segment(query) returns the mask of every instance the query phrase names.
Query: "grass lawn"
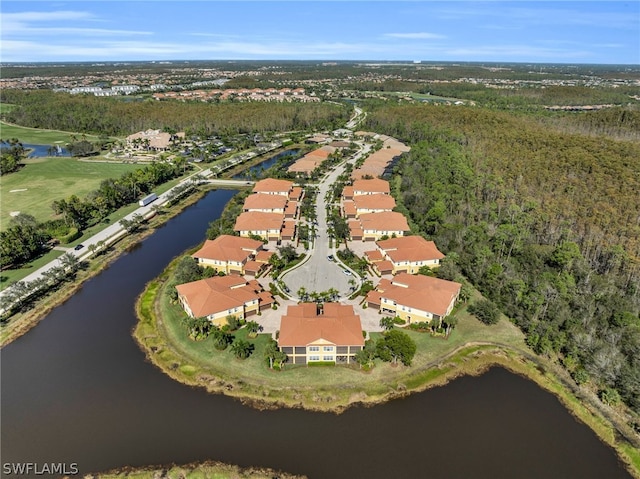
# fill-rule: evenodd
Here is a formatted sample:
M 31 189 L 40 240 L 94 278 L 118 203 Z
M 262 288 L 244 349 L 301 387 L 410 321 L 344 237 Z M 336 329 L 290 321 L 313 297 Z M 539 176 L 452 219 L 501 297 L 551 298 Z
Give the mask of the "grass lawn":
M 0 138 L 5 139 L 14 138 L 18 138 L 22 143 L 51 145 L 57 143 L 70 143 L 72 134 L 81 139 L 81 133 L 67 132 L 63 131 L 32 128 L 8 124 L 4 122 L 0 122 Z M 3 105 L 0 109 L 0 113 L 8 111 L 14 105 Z M 97 141 L 99 136 L 93 135 L 86 135 L 87 141 Z
M 237 360 L 229 350 L 219 351 L 214 348 L 212 336 L 200 342 L 189 339 L 181 320 L 185 314 L 180 306 L 169 302 L 163 287 L 157 283 L 150 285 L 150 294 L 144 294 L 139 305 L 139 315 L 143 318 L 154 310 L 154 291 L 161 295 L 157 305 L 162 319 L 158 329 L 148 320 L 140 321 L 134 334 L 148 349 L 155 350 L 153 357 L 171 376 L 188 383 L 197 383 L 213 390 L 223 390 L 228 394 L 255 400 L 277 400 L 290 404 L 304 402 L 308 408 L 316 405 L 322 409 L 329 405 L 337 406 L 380 398 L 403 387 L 416 387 L 425 382 L 425 374 L 441 374 L 437 366 L 447 354 L 468 343 L 498 342 L 525 350 L 523 334 L 506 319 L 493 326 L 485 326 L 462 309 L 458 313 L 460 322 L 448 340 L 413 331 L 405 331 L 417 342 L 418 350 L 411 367 L 396 366 L 376 360 L 376 366 L 366 373 L 357 366 L 331 366 L 329 374 L 326 367 L 313 368 L 289 365 L 281 373 L 269 370 L 262 355 L 270 335 L 260 335 L 255 339 L 248 339 L 244 329 L 234 333 L 239 339 L 247 339 L 255 345 L 255 352 L 247 360 Z M 445 363 L 458 361 L 464 362 L 464 358 L 444 359 Z M 486 346 L 479 346 L 466 354 L 470 354 Z M 260 322 L 260 316 L 251 318 Z
M 13 173 L 0 177 L 0 195 L 2 199 L 0 207 L 0 230 L 5 230 L 11 217 L 9 213 L 13 211 L 18 211 L 32 215 L 39 221 L 44 221 L 52 217 L 51 203 L 55 200 L 66 198 L 73 194 L 81 198 L 91 191 L 97 189 L 101 181 L 107 178 L 116 178 L 126 172 L 138 169 L 141 165 L 84 162 L 71 158 L 40 158 L 26 160 L 24 167 Z
M 46 254 L 28 263 L 21 268 L 13 270 L 8 269 L 0 271 L 0 290 L 4 289 L 10 284 L 21 280 L 27 276 L 65 253 L 63 251 L 55 250 L 51 250 Z
M 0 114 L 9 112 L 10 111 L 14 108 L 15 108 L 15 105 L 13 104 L 4 103 L 0 103 Z

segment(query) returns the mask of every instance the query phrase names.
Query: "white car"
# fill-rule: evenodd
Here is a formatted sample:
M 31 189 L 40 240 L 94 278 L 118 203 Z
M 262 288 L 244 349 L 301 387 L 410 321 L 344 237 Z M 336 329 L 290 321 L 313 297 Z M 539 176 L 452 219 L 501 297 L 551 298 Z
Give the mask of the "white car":
M 351 276 L 352 274 L 351 272 L 345 269 L 344 271 L 343 269 L 343 273 L 348 276 Z

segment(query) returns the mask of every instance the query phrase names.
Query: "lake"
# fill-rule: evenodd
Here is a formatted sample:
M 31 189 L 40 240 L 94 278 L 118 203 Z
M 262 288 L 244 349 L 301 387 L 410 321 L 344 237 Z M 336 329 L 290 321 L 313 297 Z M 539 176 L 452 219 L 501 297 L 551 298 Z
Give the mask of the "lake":
M 209 193 L 87 283 L 74 296 L 51 312 L 37 327 L 2 350 L 1 462 L 57 462 L 77 463 L 81 474 L 128 465 L 183 463 L 208 459 L 246 466 L 264 466 L 317 478 L 597 478 L 630 478 L 611 449 L 600 442 L 594 433 L 567 412 L 556 398 L 525 379 L 496 367 L 480 377 L 464 377 L 444 386 L 371 408 L 355 407 L 340 415 L 293 410 L 257 411 L 227 397 L 184 386 L 170 379 L 148 362 L 130 335 L 135 324 L 134 303 L 146 283 L 158 275 L 172 258 L 203 240 L 209 222 L 218 217 L 234 191 L 222 190 Z

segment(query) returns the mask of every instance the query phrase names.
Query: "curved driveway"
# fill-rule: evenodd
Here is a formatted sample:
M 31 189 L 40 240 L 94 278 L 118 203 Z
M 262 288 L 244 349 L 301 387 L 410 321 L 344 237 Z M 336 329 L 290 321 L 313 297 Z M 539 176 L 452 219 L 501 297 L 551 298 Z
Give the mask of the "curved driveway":
M 312 256 L 299 267 L 283 275 L 282 279 L 290 289 L 291 295 L 296 296 L 299 289 L 303 287 L 309 292 L 324 292 L 334 287 L 343 296 L 347 296 L 350 292 L 349 280 L 354 279 L 359 287 L 359 277 L 352 272 L 348 275 L 344 273 L 345 268 L 340 264 L 336 263 L 335 246 L 329 249 L 329 238 L 327 224 L 326 204 L 325 197 L 330 187 L 344 170 L 344 163 L 327 174 L 318 186 L 318 193 L 316 201 L 316 209 L 317 217 L 316 236 L 313 249 L 308 252 Z M 367 145 L 347 162 L 354 162 L 363 155 L 367 154 L 370 147 Z M 334 255 L 334 262 L 327 260 L 328 255 Z

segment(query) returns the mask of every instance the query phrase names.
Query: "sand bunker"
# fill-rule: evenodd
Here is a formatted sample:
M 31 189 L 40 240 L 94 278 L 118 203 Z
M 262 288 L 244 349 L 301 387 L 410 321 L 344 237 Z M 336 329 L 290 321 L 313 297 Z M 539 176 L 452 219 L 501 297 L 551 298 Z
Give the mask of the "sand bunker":
M 26 187 L 25 189 L 18 189 L 10 190 L 10 193 L 18 192 L 27 191 Z

